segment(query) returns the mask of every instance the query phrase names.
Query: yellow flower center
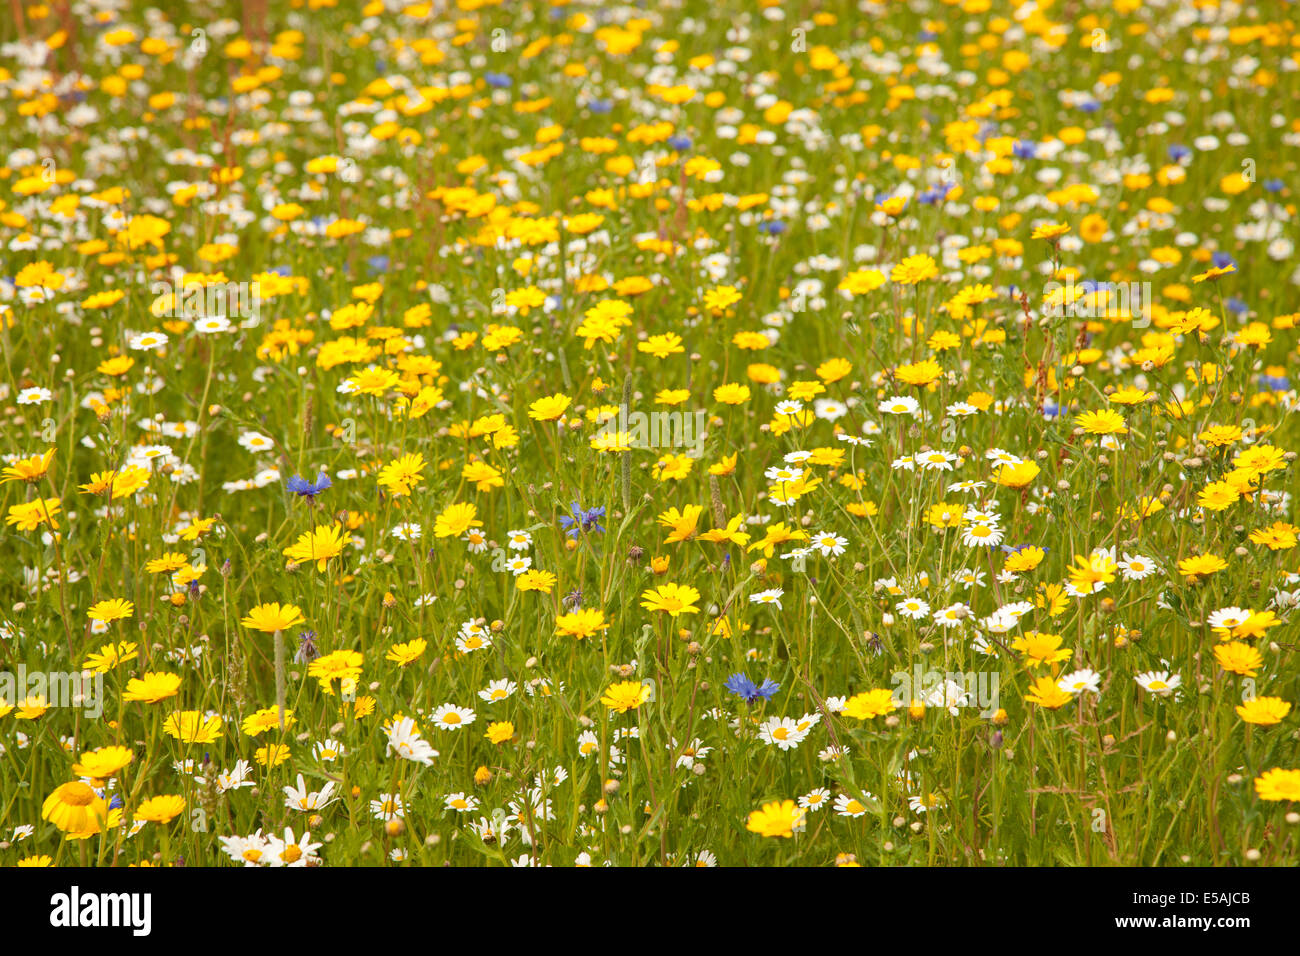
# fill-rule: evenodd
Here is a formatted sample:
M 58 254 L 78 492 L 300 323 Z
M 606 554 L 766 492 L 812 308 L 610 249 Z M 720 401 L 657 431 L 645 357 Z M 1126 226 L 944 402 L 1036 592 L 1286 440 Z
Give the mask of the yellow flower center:
M 89 786 L 83 783 L 76 783 L 68 786 L 65 790 L 62 798 L 64 803 L 74 806 L 88 806 L 95 798 L 94 790 Z

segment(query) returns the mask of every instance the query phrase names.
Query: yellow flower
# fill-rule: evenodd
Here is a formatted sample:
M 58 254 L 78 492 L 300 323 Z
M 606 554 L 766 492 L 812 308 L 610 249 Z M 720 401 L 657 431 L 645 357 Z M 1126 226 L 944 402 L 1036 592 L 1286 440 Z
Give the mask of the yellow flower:
M 1060 708 L 1074 699 L 1072 695 L 1060 688 L 1055 680 L 1050 676 L 1043 676 L 1036 679 L 1025 698 L 1026 702 L 1031 703 L 1054 710 Z
M 1255 677 L 1263 664 L 1263 659 L 1259 651 L 1247 644 L 1240 642 L 1229 642 L 1216 645 L 1214 651 L 1215 660 L 1223 670 L 1248 677 Z
M 705 307 L 719 313 L 726 309 L 740 300 L 742 296 L 733 286 L 721 286 L 705 293 L 703 299 Z
M 1200 578 L 1208 576 L 1227 567 L 1227 562 L 1213 554 L 1204 554 L 1191 557 L 1178 562 L 1178 571 L 1191 583 L 1196 583 Z
M 508 721 L 499 721 L 488 724 L 484 737 L 494 744 L 501 744 L 511 739 L 514 735 L 515 729 L 512 723 Z
M 898 708 L 889 689 L 874 689 L 855 695 L 847 700 L 841 712 L 844 716 L 861 720 L 868 720 L 892 712 Z
M 1110 434 L 1124 434 L 1128 431 L 1123 415 L 1112 409 L 1105 409 L 1098 411 L 1092 411 L 1081 414 L 1076 419 L 1076 424 L 1086 433 L 1095 435 Z
M 664 543 L 676 543 L 688 540 L 695 535 L 699 518 L 703 511 L 703 507 L 696 505 L 687 505 L 681 512 L 675 507 L 671 508 L 658 516 L 657 522 L 662 526 L 673 530 Z
M 642 607 L 650 611 L 664 611 L 674 618 L 684 613 L 699 613 L 695 603 L 701 596 L 698 590 L 690 586 L 667 583 L 656 588 L 644 591 L 642 595 Z
M 124 702 L 135 702 L 156 703 L 177 694 L 182 680 L 179 675 L 162 672 L 148 672 L 141 678 L 132 678 L 121 696 Z
M 993 477 L 998 484 L 1015 489 L 1023 488 L 1030 484 L 1040 473 L 1040 468 L 1035 462 L 1027 460 L 1016 464 L 1005 464 L 996 470 Z
M 740 530 L 744 519 L 743 515 L 738 514 L 730 519 L 724 529 L 715 528 L 703 533 L 699 536 L 701 541 L 706 541 L 714 543 L 733 543 L 743 548 L 751 539 L 751 534 Z
M 115 471 L 92 473 L 90 482 L 78 487 L 85 494 L 103 494 L 111 491 L 110 500 L 117 500 L 135 493 L 148 484 L 150 474 L 149 470 L 141 466 L 129 466 L 119 472 Z
M 935 528 L 961 527 L 965 520 L 964 516 L 965 510 L 964 505 L 940 502 L 930 506 L 927 512 L 926 521 Z
M 875 209 L 884 213 L 894 219 L 901 214 L 906 207 L 908 200 L 906 196 L 891 196 L 883 200 L 875 203 Z
M 175 794 L 157 796 L 142 802 L 133 815 L 133 819 L 166 824 L 184 811 L 186 804 L 184 797 Z
M 1045 552 L 1043 548 L 1035 546 L 1027 546 L 1009 555 L 1004 565 L 1005 570 L 1012 573 L 1018 573 L 1035 570 L 1045 557 Z
M 1213 511 L 1222 511 L 1229 507 L 1240 499 L 1240 493 L 1235 486 L 1225 481 L 1214 481 L 1207 484 L 1198 494 L 1198 505 Z
M 490 491 L 493 487 L 504 487 L 504 478 L 499 470 L 485 462 L 479 461 L 466 462 L 462 469 L 462 477 L 467 481 L 475 485 L 476 490 L 483 492 Z
M 1193 282 L 1199 284 L 1208 280 L 1217 280 L 1219 277 L 1237 272 L 1236 265 L 1231 264 L 1225 267 L 1214 267 L 1203 273 L 1193 276 Z
M 345 381 L 345 385 L 351 387 L 352 393 L 380 397 L 397 386 L 402 378 L 395 372 L 389 369 L 364 369 Z
M 277 766 L 290 758 L 290 748 L 284 744 L 270 744 L 256 749 L 254 756 L 255 761 L 260 765 L 268 767 Z
M 286 630 L 296 625 L 306 623 L 301 611 L 296 605 L 271 602 L 261 604 L 252 608 L 246 617 L 240 621 L 243 626 L 266 633 Z
M 301 533 L 296 544 L 283 550 L 283 554 L 298 563 L 315 563 L 318 572 L 325 572 L 328 560 L 341 554 L 344 546 L 344 530 L 338 523 L 325 526 L 318 526 L 314 531 Z
M 818 377 L 827 384 L 831 384 L 844 378 L 851 372 L 853 367 L 847 360 L 838 357 L 827 360 L 817 367 L 815 371 Z
M 1029 666 L 1035 668 L 1041 665 L 1061 662 L 1069 659 L 1072 655 L 1072 649 L 1061 647 L 1063 640 L 1059 635 L 1030 631 L 1016 638 L 1010 645 L 1012 649 L 1019 651 L 1027 657 Z
M 930 384 L 939 378 L 942 374 L 942 367 L 932 359 L 926 359 L 918 363 L 901 365 L 895 371 L 895 378 L 904 384 L 922 387 Z
M 538 399 L 530 405 L 528 414 L 530 418 L 540 421 L 552 421 L 560 418 L 571 403 L 571 399 L 560 392 L 550 396 Z
M 106 746 L 82 754 L 79 761 L 73 764 L 72 773 L 81 777 L 88 777 L 101 780 L 113 777 L 135 758 L 130 749 L 120 746 Z
M 637 347 L 640 352 L 648 354 L 660 359 L 664 359 L 671 355 L 685 352 L 682 337 L 672 332 L 649 336 L 645 341 L 638 343 Z
M 71 839 L 80 839 L 102 832 L 108 821 L 108 807 L 104 798 L 98 796 L 90 786 L 81 782 L 71 782 L 60 785 L 45 800 L 42 807 L 42 819 L 50 821 Z
M 763 539 L 748 546 L 747 551 L 761 550 L 765 558 L 769 559 L 773 556 L 776 546 L 791 541 L 803 541 L 808 540 L 808 533 L 799 529 L 788 528 L 783 521 L 766 527 Z
M 836 288 L 840 291 L 844 291 L 854 295 L 862 295 L 870 293 L 881 286 L 887 281 L 885 275 L 877 269 L 862 269 L 847 273 Z
M 515 580 L 517 589 L 522 592 L 533 591 L 549 594 L 557 583 L 557 578 L 552 572 L 536 569 L 531 569 L 516 576 Z
M 915 285 L 923 281 L 937 277 L 940 273 L 937 264 L 931 256 L 924 254 L 917 254 L 905 258 L 891 270 L 890 280 L 901 285 Z
M 601 610 L 594 608 L 581 608 L 571 613 L 556 617 L 556 634 L 572 636 L 579 640 L 583 640 L 594 633 L 605 630 L 610 626 Z
M 650 699 L 652 692 L 650 685 L 635 681 L 626 681 L 612 684 L 601 698 L 601 703 L 611 710 L 621 714 L 638 708 Z
M 1265 528 L 1256 529 L 1249 536 L 1252 543 L 1263 545 L 1271 550 L 1288 550 L 1297 546 L 1300 541 L 1300 529 L 1285 522 L 1277 521 Z
M 1237 714 L 1247 723 L 1265 726 L 1270 726 L 1278 723 L 1292 710 L 1292 704 L 1278 697 L 1258 697 L 1247 701 L 1235 708 Z
M 112 599 L 99 602 L 91 606 L 87 611 L 87 615 L 91 620 L 106 623 L 130 617 L 134 614 L 134 606 L 132 602 L 122 599 Z
M 1044 239 L 1053 242 L 1066 234 L 1070 231 L 1069 225 L 1065 224 L 1048 223 L 1035 228 L 1031 235 L 1031 239 Z
M 1237 638 L 1257 639 L 1264 636 L 1268 629 L 1282 623 L 1273 611 L 1256 612 L 1252 611 L 1247 618 L 1232 629 L 1232 637 Z
M 188 561 L 184 554 L 177 552 L 167 552 L 159 558 L 147 562 L 145 568 L 146 573 L 153 574 L 170 574 L 186 566 Z
M 17 712 L 16 719 L 27 720 L 36 720 L 43 716 L 50 708 L 50 703 L 42 695 L 32 695 L 16 702 Z
M 761 809 L 752 811 L 747 818 L 746 830 L 768 837 L 776 837 L 791 838 L 794 832 L 802 830 L 805 826 L 806 812 L 797 806 L 794 800 L 765 803 Z
M 241 726 L 241 730 L 245 735 L 256 737 L 269 730 L 280 729 L 281 725 L 281 712 L 277 704 L 257 711 L 245 718 Z M 295 721 L 292 710 L 286 708 L 283 713 L 283 729 L 287 730 Z
M 1261 800 L 1270 801 L 1300 801 L 1300 769 L 1291 769 L 1273 768 L 1254 780 L 1256 791 Z
M 16 461 L 13 465 L 5 467 L 0 478 L 0 484 L 15 481 L 22 481 L 28 483 L 35 483 L 45 476 L 51 463 L 56 449 L 51 447 L 44 454 L 36 455 Z
M 54 518 L 61 510 L 60 498 L 37 498 L 30 502 L 11 505 L 6 518 L 6 524 L 17 526 L 21 531 L 35 531 L 42 523 L 48 523 L 55 531 L 59 527 Z
M 164 732 L 183 743 L 210 743 L 222 737 L 223 719 L 216 714 L 207 716 L 197 711 L 177 711 L 168 716 L 163 725 Z
M 426 464 L 421 453 L 414 453 L 404 455 L 387 464 L 381 470 L 377 482 L 397 498 L 410 495 L 413 488 L 423 480 L 421 473 Z
M 102 645 L 98 651 L 87 656 L 83 666 L 96 673 L 107 673 L 121 664 L 138 658 L 137 644 L 123 641 L 115 644 Z
M 477 527 L 483 525 L 481 521 L 477 519 L 476 505 L 472 503 L 454 503 L 446 508 L 438 516 L 435 522 L 435 537 L 439 538 L 450 537 L 458 537 L 472 527 Z
M 387 660 L 397 663 L 399 667 L 404 667 L 419 659 L 427 648 L 427 641 L 421 638 L 417 638 L 407 643 L 396 643 L 391 646 L 386 656 Z
M 309 663 L 308 674 L 317 679 L 322 689 L 327 693 L 333 694 L 332 684 L 334 680 L 339 680 L 342 688 L 351 687 L 355 690 L 355 685 L 362 672 L 363 656 L 360 652 L 344 649 L 327 654 Z
M 684 453 L 679 455 L 668 454 L 659 458 L 652 469 L 652 477 L 658 481 L 680 480 L 686 477 L 693 468 L 694 460 L 690 455 Z
M 1074 565 L 1068 569 L 1069 583 L 1082 594 L 1090 594 L 1100 590 L 1100 586 L 1114 581 L 1118 567 L 1117 563 L 1105 553 L 1099 553 L 1086 556 L 1076 556 Z
M 749 400 L 751 393 L 749 386 L 738 383 L 726 383 L 714 389 L 713 396 L 716 401 L 722 404 L 733 405 L 739 405 Z

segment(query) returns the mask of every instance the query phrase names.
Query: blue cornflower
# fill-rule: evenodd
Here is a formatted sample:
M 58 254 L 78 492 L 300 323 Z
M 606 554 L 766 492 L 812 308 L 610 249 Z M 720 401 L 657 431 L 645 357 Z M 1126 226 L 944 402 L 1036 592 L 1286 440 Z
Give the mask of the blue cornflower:
M 729 691 L 742 697 L 746 703 L 751 704 L 760 699 L 769 699 L 779 691 L 780 685 L 769 678 L 765 678 L 761 685 L 755 685 L 744 672 L 740 672 L 730 676 L 724 683 L 724 687 Z
M 331 481 L 325 473 L 321 472 L 314 483 L 308 481 L 297 473 L 287 480 L 287 487 L 290 492 L 302 497 L 312 500 L 331 486 Z
M 667 141 L 667 145 L 672 149 L 679 152 L 689 150 L 692 145 L 692 140 L 688 137 L 680 135 L 673 135 Z
M 1020 140 L 1015 143 L 1013 147 L 1013 153 L 1016 158 L 1027 159 L 1035 159 L 1037 155 L 1037 148 L 1035 142 L 1024 140 Z
M 570 537 L 577 537 L 579 531 L 586 532 L 604 532 L 605 530 L 597 521 L 605 516 L 605 508 L 601 506 L 588 509 L 583 509 L 579 502 L 575 501 L 571 503 L 571 514 L 561 516 L 559 520 L 562 527 Z
M 1216 251 L 1212 254 L 1211 261 L 1212 266 L 1216 268 L 1225 268 L 1230 265 L 1237 266 L 1236 260 L 1228 253 L 1223 251 Z
M 611 100 L 595 99 L 588 102 L 586 108 L 594 114 L 603 115 L 611 112 L 614 104 Z
M 299 645 L 294 657 L 294 662 L 307 664 L 318 658 L 320 654 L 316 641 L 317 635 L 315 631 L 305 630 L 298 635 Z
M 513 81 L 508 75 L 494 72 L 488 72 L 484 74 L 484 81 L 491 87 L 503 89 L 511 87 Z
M 776 236 L 783 234 L 786 230 L 786 226 L 784 222 L 775 219 L 771 220 L 766 220 L 761 223 L 758 228 L 760 233 Z

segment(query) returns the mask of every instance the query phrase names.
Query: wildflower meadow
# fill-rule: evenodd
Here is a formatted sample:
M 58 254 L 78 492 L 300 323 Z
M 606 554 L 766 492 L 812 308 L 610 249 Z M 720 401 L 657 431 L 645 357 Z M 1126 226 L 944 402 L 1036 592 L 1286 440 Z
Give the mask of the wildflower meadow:
M 8 0 L 0 25 L 0 865 L 27 867 L 1297 866 L 1300 862 L 1300 558 L 1296 512 L 1300 7 L 1282 0 L 827 0 L 823 3 L 542 0 Z

